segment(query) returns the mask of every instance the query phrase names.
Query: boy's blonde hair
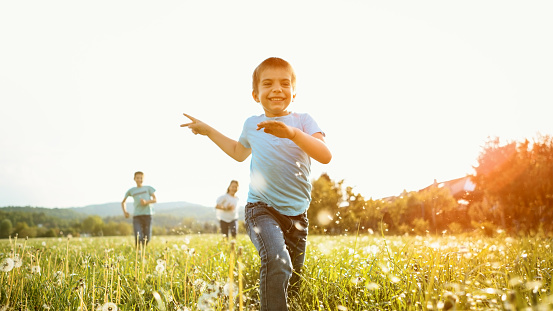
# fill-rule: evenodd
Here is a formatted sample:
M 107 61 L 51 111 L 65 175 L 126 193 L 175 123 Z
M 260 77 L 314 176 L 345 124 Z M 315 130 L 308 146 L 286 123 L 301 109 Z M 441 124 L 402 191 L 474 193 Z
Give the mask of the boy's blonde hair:
M 134 175 L 135 179 L 137 175 L 142 175 L 143 177 L 144 173 L 140 171 L 138 171 L 134 173 Z
M 252 78 L 252 86 L 254 94 L 258 94 L 258 87 L 260 80 L 261 73 L 268 68 L 283 68 L 289 71 L 291 75 L 291 81 L 294 91 L 296 87 L 296 75 L 294 70 L 292 66 L 286 61 L 280 58 L 276 57 L 270 57 L 265 60 L 255 68 Z

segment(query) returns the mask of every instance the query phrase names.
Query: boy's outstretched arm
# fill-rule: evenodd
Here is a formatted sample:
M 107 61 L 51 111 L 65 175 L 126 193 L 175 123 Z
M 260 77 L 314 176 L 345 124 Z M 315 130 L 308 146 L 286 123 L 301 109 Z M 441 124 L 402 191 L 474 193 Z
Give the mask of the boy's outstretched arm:
M 182 127 L 187 127 L 191 129 L 194 134 L 198 134 L 206 136 L 212 140 L 216 145 L 228 155 L 232 158 L 240 162 L 244 161 L 251 153 L 251 148 L 246 148 L 239 142 L 229 138 L 225 136 L 207 124 L 191 116 L 184 113 L 183 115 L 190 119 L 192 122 L 179 125 Z
M 312 158 L 317 161 L 323 164 L 328 164 L 332 158 L 332 154 L 324 141 L 324 136 L 320 132 L 309 135 L 297 128 L 291 127 L 280 121 L 272 121 L 265 121 L 258 124 L 258 130 L 263 129 L 267 133 L 282 138 L 287 138 L 291 140 Z

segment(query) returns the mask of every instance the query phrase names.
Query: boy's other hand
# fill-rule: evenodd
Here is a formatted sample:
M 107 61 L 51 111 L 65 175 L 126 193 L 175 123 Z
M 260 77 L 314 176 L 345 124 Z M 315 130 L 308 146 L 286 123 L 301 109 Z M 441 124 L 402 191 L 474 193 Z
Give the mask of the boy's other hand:
M 257 124 L 257 130 L 264 129 L 264 132 L 275 136 L 280 138 L 284 138 L 293 139 L 296 133 L 293 128 L 280 121 L 268 120 L 270 121 L 264 121 Z
M 130 214 L 129 213 L 125 211 L 124 214 L 125 218 L 129 218 L 130 216 Z
M 209 131 L 209 126 L 203 122 L 185 113 L 183 113 L 183 115 L 190 119 L 192 122 L 179 125 L 182 127 L 187 127 L 191 129 L 191 130 L 194 134 L 207 135 Z

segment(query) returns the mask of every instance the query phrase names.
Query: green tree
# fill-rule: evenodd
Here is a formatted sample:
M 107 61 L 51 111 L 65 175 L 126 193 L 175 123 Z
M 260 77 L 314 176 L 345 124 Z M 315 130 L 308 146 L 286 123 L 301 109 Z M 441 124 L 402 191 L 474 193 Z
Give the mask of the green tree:
M 342 194 L 342 188 L 343 180 L 338 182 L 333 181 L 325 172 L 318 179 L 313 181 L 312 186 L 313 184 L 311 195 L 312 198 L 308 212 L 308 217 L 310 224 L 310 232 L 316 233 L 333 232 L 340 223 L 339 208 L 343 201 Z
M 540 136 L 531 143 L 527 140 L 520 142 L 510 142 L 502 146 L 498 138 L 490 139 L 485 145 L 482 152 L 479 156 L 473 179 L 476 185 L 482 192 L 482 201 L 486 200 L 487 204 L 479 204 L 480 209 L 487 207 L 492 211 L 480 211 L 488 215 L 496 215 L 492 220 L 497 225 L 504 225 L 506 229 L 515 232 L 528 233 L 540 226 L 548 231 L 553 231 L 553 139 L 549 136 Z
M 104 223 L 101 217 L 96 215 L 91 215 L 84 219 L 82 223 L 82 228 L 84 232 L 93 235 L 102 235 L 103 233 Z
M 0 238 L 6 238 L 10 236 L 13 228 L 13 226 L 12 222 L 8 219 L 3 219 L 1 223 L 0 221 Z

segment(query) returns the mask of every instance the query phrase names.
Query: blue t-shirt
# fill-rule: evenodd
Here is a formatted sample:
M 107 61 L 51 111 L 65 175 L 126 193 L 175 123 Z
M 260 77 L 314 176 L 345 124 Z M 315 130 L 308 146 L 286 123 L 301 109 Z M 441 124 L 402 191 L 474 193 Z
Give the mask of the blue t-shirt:
M 278 117 L 266 117 L 265 115 L 253 116 L 246 120 L 239 141 L 243 146 L 252 150 L 252 155 L 250 169 L 250 182 L 247 202 L 253 203 L 258 202 L 263 202 L 274 208 L 284 215 L 295 216 L 303 213 L 308 209 L 311 199 L 311 183 L 310 179 L 311 169 L 310 157 L 290 139 L 279 138 L 273 135 L 265 133 L 262 129 L 257 131 L 257 123 L 268 120 L 276 120 L 297 128 L 309 135 L 319 132 L 324 134 L 312 117 L 306 113 L 290 113 L 289 115 Z
M 154 215 L 153 204 L 142 205 L 140 202 L 142 198 L 147 201 L 151 199 L 151 195 L 155 192 L 154 188 L 150 186 L 143 186 L 141 187 L 134 187 L 128 190 L 125 195 L 125 199 L 130 196 L 132 196 L 134 200 L 133 204 L 134 208 L 133 216 L 146 215 Z

